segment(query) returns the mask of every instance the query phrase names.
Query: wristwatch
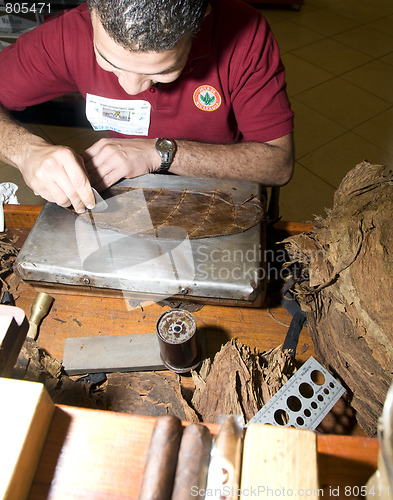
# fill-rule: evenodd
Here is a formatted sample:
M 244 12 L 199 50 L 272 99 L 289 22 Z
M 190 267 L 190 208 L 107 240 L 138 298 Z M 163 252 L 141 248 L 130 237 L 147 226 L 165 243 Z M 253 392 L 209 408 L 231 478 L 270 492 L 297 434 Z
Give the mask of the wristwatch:
M 161 159 L 161 163 L 160 168 L 155 172 L 159 174 L 164 174 L 168 173 L 170 167 L 173 161 L 176 150 L 176 143 L 172 140 L 167 139 L 163 138 L 159 138 L 156 142 L 155 147 L 160 155 Z

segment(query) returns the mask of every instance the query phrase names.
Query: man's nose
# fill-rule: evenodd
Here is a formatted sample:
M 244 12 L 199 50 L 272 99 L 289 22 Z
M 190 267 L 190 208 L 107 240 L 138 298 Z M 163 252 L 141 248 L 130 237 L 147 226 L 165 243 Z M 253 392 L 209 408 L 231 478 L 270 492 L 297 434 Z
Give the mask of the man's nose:
M 128 72 L 126 73 L 122 73 L 118 75 L 118 79 L 119 83 L 124 90 L 130 95 L 135 95 L 140 93 L 146 90 L 151 87 L 153 83 L 151 79 L 145 75 L 141 75 Z

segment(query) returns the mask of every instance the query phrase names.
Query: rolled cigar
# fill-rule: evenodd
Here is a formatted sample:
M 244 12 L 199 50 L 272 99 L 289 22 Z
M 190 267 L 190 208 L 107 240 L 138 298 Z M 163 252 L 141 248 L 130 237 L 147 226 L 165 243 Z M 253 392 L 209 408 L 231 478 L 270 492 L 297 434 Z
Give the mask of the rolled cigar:
M 181 420 L 174 416 L 170 415 L 165 415 L 157 418 L 153 431 L 149 449 L 147 457 L 139 496 L 139 500 L 170 500 L 172 492 L 176 468 L 178 454 L 183 430 Z
M 223 423 L 215 440 L 211 454 L 211 458 L 206 488 L 210 491 L 215 492 L 211 498 L 212 499 L 238 500 L 240 481 L 242 444 L 243 431 L 241 426 L 239 426 L 233 416 L 229 416 Z
M 205 489 L 212 441 L 212 437 L 208 428 L 200 424 L 190 424 L 184 429 L 180 447 L 174 485 L 172 496 L 172 500 L 186 500 L 198 498 L 204 498 L 204 494 L 200 496 L 200 492 Z

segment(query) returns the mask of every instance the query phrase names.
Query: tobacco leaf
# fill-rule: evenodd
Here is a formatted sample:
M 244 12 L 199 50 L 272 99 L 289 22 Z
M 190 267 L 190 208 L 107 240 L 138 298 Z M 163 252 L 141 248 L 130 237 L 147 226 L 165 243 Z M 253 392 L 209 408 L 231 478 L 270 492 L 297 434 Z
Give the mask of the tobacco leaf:
M 155 235 L 161 230 L 160 236 L 170 235 L 169 229 L 174 227 L 184 229 L 190 239 L 207 238 L 228 235 L 243 232 L 259 223 L 265 219 L 265 211 L 261 202 L 256 196 L 251 196 L 240 203 L 235 203 L 231 194 L 219 190 L 209 191 L 198 191 L 161 189 L 135 188 L 115 186 L 101 194 L 108 204 L 108 209 L 102 212 L 77 214 L 79 218 L 102 229 L 109 229 L 127 235 L 133 235 L 146 236 Z
M 182 396 L 179 376 L 171 373 L 166 374 L 153 372 L 135 372 L 131 373 L 112 373 L 107 375 L 108 381 L 105 388 L 105 393 L 109 403 L 109 410 L 156 417 L 167 414 L 174 415 L 183 420 L 198 422 L 198 417 Z
M 227 342 L 215 356 L 213 362 L 208 359 L 204 362 L 198 372 L 191 372 L 196 387 L 192 400 L 193 406 L 204 422 L 216 423 L 219 416 L 225 414 L 241 415 L 245 423 L 251 419 L 263 405 L 270 400 L 295 371 L 293 360 L 288 350 L 282 350 L 281 346 L 261 354 L 257 349 L 253 350 L 237 340 L 233 339 Z
M 326 218 L 319 218 L 311 234 L 291 237 L 285 240 L 286 248 L 291 256 L 304 267 L 302 275 L 311 277 L 296 285 L 294 290 L 307 314 L 308 328 L 314 343 L 315 351 L 320 361 L 332 371 L 352 393 L 351 405 L 357 412 L 358 421 L 369 435 L 376 436 L 377 424 L 392 378 L 393 354 L 393 311 L 389 304 L 393 288 L 393 233 L 391 229 L 391 221 L 393 213 L 393 169 L 365 161 L 356 166 L 346 175 L 335 194 L 333 207 Z
M 20 280 L 13 272 L 13 263 L 18 253 L 18 250 L 15 244 L 18 238 L 16 237 L 10 238 L 5 234 L 0 234 L 0 291 L 3 287 L 10 292 L 14 299 L 18 297 L 17 290 Z

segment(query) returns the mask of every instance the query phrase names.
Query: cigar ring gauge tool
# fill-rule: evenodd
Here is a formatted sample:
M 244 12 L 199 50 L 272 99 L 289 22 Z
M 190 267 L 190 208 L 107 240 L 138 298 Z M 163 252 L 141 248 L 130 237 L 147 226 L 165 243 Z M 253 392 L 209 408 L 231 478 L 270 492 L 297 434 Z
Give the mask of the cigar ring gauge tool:
M 320 423 L 343 394 L 345 390 L 339 382 L 319 363 L 311 356 L 299 369 L 281 388 L 254 416 L 246 425 L 258 423 L 262 424 L 281 425 L 286 427 L 290 426 L 303 429 L 315 430 Z

